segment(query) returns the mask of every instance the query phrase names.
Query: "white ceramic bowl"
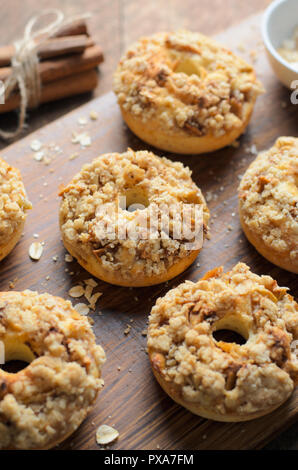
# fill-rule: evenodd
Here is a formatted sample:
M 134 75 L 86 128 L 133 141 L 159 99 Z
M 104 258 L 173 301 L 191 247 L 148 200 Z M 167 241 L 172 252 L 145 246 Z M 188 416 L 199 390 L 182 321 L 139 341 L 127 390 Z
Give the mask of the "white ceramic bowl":
M 291 84 L 294 80 L 298 80 L 298 72 L 290 63 L 285 60 L 278 54 L 277 50 L 282 44 L 285 39 L 291 38 L 294 30 L 298 23 L 298 0 L 274 0 L 265 11 L 262 24 L 262 34 L 265 47 L 270 63 L 275 73 L 281 82 L 289 88 L 291 88 Z

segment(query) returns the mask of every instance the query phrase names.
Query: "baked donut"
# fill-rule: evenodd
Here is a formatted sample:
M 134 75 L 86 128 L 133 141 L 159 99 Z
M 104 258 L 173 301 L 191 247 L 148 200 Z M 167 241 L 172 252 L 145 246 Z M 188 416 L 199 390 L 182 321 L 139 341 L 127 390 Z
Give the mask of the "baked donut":
M 175 163 L 165 158 L 161 158 L 147 151 L 134 151 L 129 149 L 123 154 L 114 153 L 102 155 L 86 165 L 60 193 L 62 200 L 60 208 L 60 226 L 65 247 L 87 271 L 102 280 L 112 284 L 127 286 L 146 286 L 164 282 L 180 274 L 193 262 L 201 248 L 201 244 L 189 243 L 190 238 L 175 236 L 178 220 L 185 208 L 194 211 L 198 208 L 202 208 L 202 220 L 194 228 L 195 212 L 191 213 L 191 232 L 201 228 L 202 242 L 208 231 L 209 212 L 201 192 L 192 180 L 190 170 L 179 162 Z M 164 226 L 164 216 L 168 222 L 168 231 Z M 121 197 L 126 199 L 124 206 L 119 203 Z M 137 209 L 131 213 L 131 208 Z
M 269 276 L 260 276 L 253 274 L 245 264 L 239 263 L 229 272 L 223 275 L 222 268 L 217 268 L 207 273 L 202 279 L 195 283 L 187 281 L 158 299 L 150 314 L 148 336 L 148 352 L 155 377 L 164 390 L 174 400 L 192 412 L 205 418 L 221 421 L 245 421 L 265 415 L 278 407 L 290 397 L 298 376 L 298 362 L 291 349 L 291 342 L 298 339 L 298 307 L 294 299 Z M 213 336 L 214 332 L 223 329 L 233 330 L 244 337 L 247 343 L 240 345 L 234 342 L 217 341 Z
M 48 449 L 58 444 L 75 431 L 85 418 L 103 384 L 101 377 L 101 368 L 105 360 L 105 355 L 101 346 L 96 345 L 94 335 L 88 319 L 78 314 L 72 307 L 71 303 L 60 298 L 27 290 L 23 292 L 0 292 L 0 340 L 5 348 L 5 361 L 20 360 L 28 363 L 27 367 L 13 374 L 0 369 L 0 449 Z
M 32 208 L 31 204 L 27 197 L 26 193 L 19 170 L 11 166 L 0 158 L 0 261 L 11 252 L 21 237 L 26 219 L 26 211 Z
M 124 120 L 130 129 L 144 141 L 160 149 L 172 152 L 186 154 L 197 154 L 214 151 L 230 144 L 243 133 L 250 119 L 257 96 L 264 91 L 261 83 L 257 81 L 253 67 L 213 40 L 201 34 L 187 31 L 179 31 L 175 33 L 161 33 L 141 39 L 129 49 L 121 60 L 114 76 L 113 88 L 118 100 Z
M 254 246 L 258 252 L 275 265 L 292 272 L 298 273 L 298 139 L 291 137 L 280 137 L 276 141 L 274 146 L 267 151 L 260 154 L 251 164 L 244 175 L 239 187 L 239 208 L 241 224 L 248 239 Z

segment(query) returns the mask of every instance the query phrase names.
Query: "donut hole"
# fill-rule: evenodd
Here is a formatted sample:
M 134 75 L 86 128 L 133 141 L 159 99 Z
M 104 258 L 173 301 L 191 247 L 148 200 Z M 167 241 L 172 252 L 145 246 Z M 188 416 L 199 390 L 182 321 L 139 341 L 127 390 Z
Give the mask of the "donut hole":
M 243 345 L 247 342 L 249 335 L 249 331 L 247 327 L 239 318 L 232 315 L 228 315 L 217 321 L 214 325 L 213 337 L 216 342 L 229 343 L 235 343 L 239 345 Z
M 12 337 L 5 339 L 3 343 L 4 345 L 4 357 L 5 361 L 4 364 L 0 364 L 0 368 L 5 371 L 9 373 L 16 373 L 25 368 L 35 359 L 35 356 L 29 345 L 12 336 Z
M 131 188 L 127 190 L 126 190 L 124 194 L 119 198 L 119 204 L 121 208 L 121 209 L 125 210 L 129 212 L 133 212 L 137 210 L 142 210 L 146 209 L 149 205 L 149 201 L 148 196 L 144 190 L 137 188 Z
M 237 332 L 232 330 L 226 329 L 220 329 L 213 332 L 213 337 L 217 342 L 234 343 L 241 345 L 245 344 L 246 343 L 246 339 L 241 335 Z
M 24 361 L 18 360 L 11 360 L 0 366 L 0 368 L 4 371 L 8 373 L 15 374 L 24 369 L 28 366 L 28 363 Z
M 175 65 L 174 70 L 175 73 L 183 73 L 189 76 L 194 75 L 201 77 L 202 73 L 202 68 L 198 62 L 194 60 L 189 57 L 186 57 L 182 59 Z

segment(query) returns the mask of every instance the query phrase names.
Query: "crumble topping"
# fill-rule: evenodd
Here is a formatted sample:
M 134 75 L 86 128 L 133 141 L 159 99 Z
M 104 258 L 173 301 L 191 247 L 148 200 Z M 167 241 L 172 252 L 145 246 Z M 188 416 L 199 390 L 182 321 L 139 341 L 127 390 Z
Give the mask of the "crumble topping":
M 256 80 L 253 67 L 240 58 L 211 39 L 201 34 L 185 31 L 179 31 L 175 33 L 161 33 L 142 38 L 135 44 L 129 48 L 119 64 L 114 77 L 113 87 L 119 102 L 123 109 L 132 113 L 144 122 L 151 119 L 157 119 L 163 128 L 174 131 L 186 132 L 192 135 L 203 136 L 209 134 L 219 137 L 231 130 L 241 126 L 247 115 L 246 104 L 254 104 L 258 95 L 264 91 L 260 82 Z
M 172 383 L 179 390 L 186 401 L 200 403 L 202 406 L 222 414 L 228 413 L 246 414 L 272 407 L 284 401 L 291 393 L 298 376 L 298 366 L 297 359 L 291 351 L 291 342 L 298 339 L 298 306 L 292 297 L 269 276 L 254 275 L 246 264 L 240 263 L 225 275 L 219 267 L 206 274 L 198 283 L 187 281 L 158 299 L 150 314 L 148 334 L 148 349 L 152 365 L 165 380 Z M 245 337 L 246 343 L 242 345 L 214 340 L 213 332 L 220 329 L 233 329 L 227 325 L 233 325 L 234 329 Z
M 19 227 L 26 217 L 26 210 L 33 208 L 27 197 L 23 183 L 19 171 L 8 164 L 0 158 L 0 245 L 7 243 L 7 241 Z
M 0 294 L 0 339 L 6 346 L 5 350 L 16 354 L 15 348 L 19 345 L 26 349 L 33 358 L 26 368 L 15 374 L 9 374 L 0 369 L 0 448 L 15 448 L 24 449 L 50 447 L 76 429 L 85 417 L 103 384 L 101 373 L 101 368 L 105 360 L 105 355 L 101 346 L 95 344 L 95 338 L 87 318 L 80 316 L 72 307 L 71 303 L 60 298 L 28 291 L 21 292 L 5 292 Z
M 280 137 L 276 141 L 274 146 L 267 151 L 260 154 L 252 163 L 244 175 L 239 187 L 239 195 L 242 215 L 245 223 L 255 234 L 261 238 L 268 248 L 279 254 L 289 255 L 292 262 L 298 264 L 298 139 L 293 137 Z
M 191 171 L 180 162 L 173 162 L 165 158 L 161 158 L 148 151 L 135 152 L 130 149 L 122 154 L 115 153 L 102 155 L 86 165 L 61 192 L 62 200 L 60 211 L 60 217 L 63 235 L 69 243 L 76 244 L 85 257 L 94 256 L 109 270 L 120 271 L 122 276 L 128 278 L 140 274 L 150 275 L 163 273 L 180 258 L 184 258 L 189 254 L 188 239 L 174 239 L 174 234 L 176 221 L 185 204 L 189 204 L 192 211 L 194 204 L 203 206 L 203 224 L 204 238 L 208 232 L 209 211 L 200 190 L 191 179 Z M 143 238 L 142 225 L 135 221 L 150 220 L 150 212 L 153 203 L 160 210 L 155 228 L 155 238 Z M 118 206 L 119 197 L 125 195 L 128 205 L 140 203 L 144 207 L 131 212 Z M 163 211 L 172 206 L 176 207 L 173 212 L 169 211 L 169 234 L 165 232 L 161 220 Z M 125 224 L 134 235 L 123 240 L 120 236 Z M 97 211 L 104 206 L 113 208 L 112 213 Z M 105 228 L 114 229 L 114 233 L 109 237 L 107 231 L 98 229 L 104 225 Z M 191 224 L 194 223 L 192 213 Z

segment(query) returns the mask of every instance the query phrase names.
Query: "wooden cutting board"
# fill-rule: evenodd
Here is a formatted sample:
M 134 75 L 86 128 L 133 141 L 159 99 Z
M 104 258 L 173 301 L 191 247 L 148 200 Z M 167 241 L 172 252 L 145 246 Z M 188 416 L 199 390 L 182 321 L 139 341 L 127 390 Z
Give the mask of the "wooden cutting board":
M 266 417 L 245 423 L 218 423 L 199 418 L 174 403 L 162 390 L 153 377 L 145 351 L 146 339 L 142 334 L 150 311 L 157 298 L 186 279 L 197 280 L 208 270 L 222 264 L 227 270 L 239 261 L 245 261 L 257 274 L 271 274 L 281 285 L 290 287 L 292 295 L 298 295 L 297 277 L 272 265 L 259 255 L 247 241 L 240 228 L 237 210 L 237 189 L 239 179 L 255 156 L 253 150 L 269 148 L 280 134 L 297 136 L 298 108 L 290 103 L 289 91 L 282 87 L 271 72 L 260 43 L 260 16 L 256 16 L 218 36 L 223 43 L 248 59 L 250 50 L 257 51 L 256 69 L 267 90 L 266 94 L 259 98 L 250 126 L 242 137 L 238 148 L 232 147 L 204 156 L 168 156 L 174 160 L 181 160 L 192 169 L 194 180 L 208 197 L 212 218 L 211 229 L 212 239 L 206 243 L 197 261 L 184 273 L 166 285 L 134 289 L 121 288 L 99 282 L 98 290 L 103 293 L 92 316 L 97 340 L 106 350 L 107 362 L 103 371 L 105 387 L 90 415 L 76 432 L 58 448 L 63 449 L 98 449 L 95 439 L 95 429 L 102 423 L 113 425 L 121 433 L 118 441 L 112 445 L 113 449 L 249 449 L 259 448 L 296 420 L 298 407 L 298 389 L 286 404 Z M 110 93 L 89 103 L 5 149 L 1 154 L 8 162 L 20 168 L 33 208 L 28 217 L 23 238 L 14 251 L 1 263 L 0 290 L 8 290 L 10 281 L 15 280 L 15 290 L 32 289 L 68 298 L 68 290 L 79 281 L 90 277 L 76 262 L 65 263 L 65 254 L 58 228 L 58 188 L 61 183 L 67 183 L 83 164 L 104 152 L 123 151 L 129 146 L 136 150 L 149 147 L 130 133 L 123 123 L 113 94 Z M 39 240 L 45 242 L 43 257 L 37 262 L 30 261 L 28 254 L 29 245 L 34 241 L 33 234 L 39 234 Z M 35 138 L 41 141 L 50 161 L 35 161 L 30 145 Z M 72 132 L 88 132 L 92 140 L 91 146 L 84 149 L 71 142 Z M 92 122 L 89 116 L 91 111 L 98 112 L 98 119 Z M 84 127 L 80 127 L 78 120 L 86 117 L 88 122 Z M 124 331 L 129 323 L 132 328 L 126 337 Z

